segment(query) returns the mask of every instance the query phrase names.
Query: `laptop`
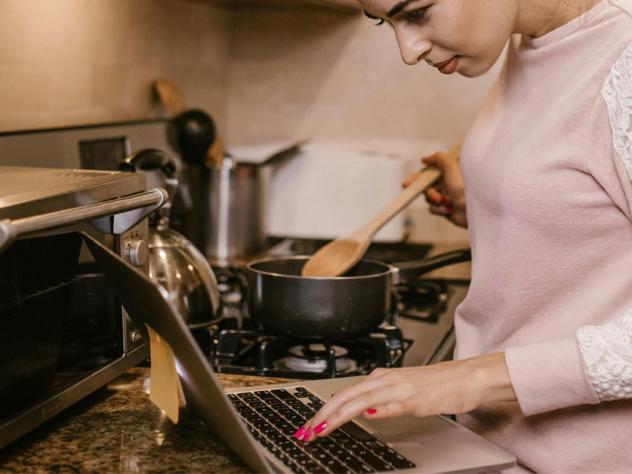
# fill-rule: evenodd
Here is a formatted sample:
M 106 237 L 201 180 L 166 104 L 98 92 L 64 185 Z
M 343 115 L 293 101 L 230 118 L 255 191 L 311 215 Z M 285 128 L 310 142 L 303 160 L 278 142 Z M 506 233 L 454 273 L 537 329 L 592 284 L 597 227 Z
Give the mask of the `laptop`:
M 188 408 L 207 422 L 217 435 L 256 472 L 268 473 L 275 472 L 388 472 L 397 471 L 423 473 L 465 472 L 469 473 L 497 471 L 514 466 L 516 461 L 514 456 L 448 418 L 436 416 L 422 418 L 404 417 L 387 420 L 354 420 L 327 437 L 307 444 L 295 439 L 292 435 L 333 393 L 362 379 L 358 377 L 303 381 L 224 391 L 211 369 L 210 365 L 183 321 L 169 302 L 167 292 L 146 275 L 129 264 L 87 234 L 83 234 L 86 242 L 98 264 L 132 319 L 140 325 L 147 324 L 170 344 L 176 357 L 176 364 Z

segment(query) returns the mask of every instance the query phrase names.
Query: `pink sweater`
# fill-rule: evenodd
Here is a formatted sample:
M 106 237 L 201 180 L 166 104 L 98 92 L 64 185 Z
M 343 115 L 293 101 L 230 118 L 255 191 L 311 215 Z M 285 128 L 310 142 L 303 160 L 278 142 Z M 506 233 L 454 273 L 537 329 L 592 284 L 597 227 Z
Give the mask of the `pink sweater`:
M 575 333 L 582 326 L 603 324 L 616 319 L 632 307 L 632 0 L 606 0 L 579 18 L 539 38 L 516 37 L 510 47 L 505 68 L 464 142 L 461 161 L 466 187 L 466 199 L 473 258 L 472 286 L 456 313 L 457 358 L 505 350 L 509 373 L 520 403 L 480 410 L 460 417 L 459 421 L 518 456 L 520 463 L 538 472 L 632 473 L 632 400 L 601 402 L 588 374 Z

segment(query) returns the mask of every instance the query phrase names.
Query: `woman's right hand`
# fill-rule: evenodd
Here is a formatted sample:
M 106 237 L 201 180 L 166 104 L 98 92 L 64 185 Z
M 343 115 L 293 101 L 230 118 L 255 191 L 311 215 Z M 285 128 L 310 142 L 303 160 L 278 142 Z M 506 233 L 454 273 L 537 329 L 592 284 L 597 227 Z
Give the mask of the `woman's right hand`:
M 448 152 L 437 152 L 421 159 L 422 163 L 427 166 L 434 166 L 440 169 L 442 173 L 441 181 L 437 184 L 427 189 L 425 193 L 426 200 L 429 204 L 429 209 L 432 214 L 443 216 L 458 226 L 463 227 L 467 227 L 467 221 L 465 199 L 465 192 L 463 178 L 460 170 L 459 157 L 460 147 L 455 147 Z M 406 179 L 404 183 L 405 187 L 414 180 L 416 174 Z

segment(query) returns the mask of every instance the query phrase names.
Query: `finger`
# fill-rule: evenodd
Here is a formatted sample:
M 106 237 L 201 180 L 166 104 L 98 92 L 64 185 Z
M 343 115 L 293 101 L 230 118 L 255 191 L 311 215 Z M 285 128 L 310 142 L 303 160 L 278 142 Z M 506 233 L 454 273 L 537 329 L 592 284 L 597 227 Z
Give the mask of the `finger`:
M 378 419 L 393 418 L 405 415 L 405 414 L 410 412 L 410 399 L 403 400 L 400 400 L 389 402 L 365 413 L 365 416 L 369 419 Z
M 449 216 L 453 213 L 453 209 L 452 205 L 448 204 L 444 205 L 443 204 L 439 205 L 433 205 L 429 206 L 429 210 L 431 214 L 443 216 Z
M 412 387 L 407 384 L 401 384 L 394 390 L 391 383 L 387 386 L 383 386 L 377 389 L 362 394 L 350 400 L 342 406 L 328 418 L 326 425 L 322 430 L 318 430 L 317 437 L 321 437 L 326 436 L 349 421 L 363 413 L 368 416 L 374 416 L 380 411 L 383 406 L 391 404 L 396 405 L 399 398 L 406 399 L 410 398 L 412 391 Z M 405 410 L 407 406 L 402 406 L 400 410 Z
M 442 203 L 445 196 L 441 193 L 437 187 L 432 187 L 427 189 L 425 193 L 426 199 L 427 202 L 432 205 L 436 205 Z
M 425 156 L 421 158 L 422 163 L 428 166 L 430 166 L 439 165 L 442 158 L 441 156 L 441 152 L 436 152 L 429 155 Z
M 407 176 L 402 183 L 402 187 L 406 188 L 407 187 L 413 182 L 414 182 L 421 173 L 421 171 L 417 171 Z
M 381 368 L 377 368 L 372 371 L 367 377 L 367 379 L 372 379 L 376 378 L 381 377 L 389 373 L 390 371 L 389 369 Z
M 295 433 L 295 436 L 305 441 L 313 437 L 314 430 L 321 431 L 329 424 L 329 418 L 343 406 L 351 400 L 384 384 L 379 375 L 372 379 L 367 378 L 358 384 L 342 390 L 338 392 L 319 410 L 317 414 Z
M 422 174 L 423 174 L 427 167 L 425 165 L 422 169 L 415 172 L 407 176 L 402 183 L 402 187 L 406 188 L 407 187 L 413 182 Z

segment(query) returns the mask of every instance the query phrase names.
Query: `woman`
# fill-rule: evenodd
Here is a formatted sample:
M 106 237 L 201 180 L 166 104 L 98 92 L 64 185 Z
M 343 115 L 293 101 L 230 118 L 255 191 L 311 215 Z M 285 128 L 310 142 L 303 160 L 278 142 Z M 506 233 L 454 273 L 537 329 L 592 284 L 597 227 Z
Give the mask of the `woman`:
M 504 69 L 464 141 L 459 164 L 441 153 L 423 160 L 443 170 L 443 185 L 426 193 L 433 211 L 469 228 L 473 256 L 471 287 L 455 316 L 456 360 L 427 367 L 376 370 L 364 382 L 336 394 L 298 434 L 306 441 L 325 436 L 355 415 L 379 418 L 407 415 L 459 414 L 457 420 L 518 456 L 521 466 L 540 472 L 632 472 L 632 0 L 360 0 L 368 16 L 392 26 L 404 61 L 412 65 L 424 60 L 444 73 L 476 77 L 491 68 L 510 39 Z

